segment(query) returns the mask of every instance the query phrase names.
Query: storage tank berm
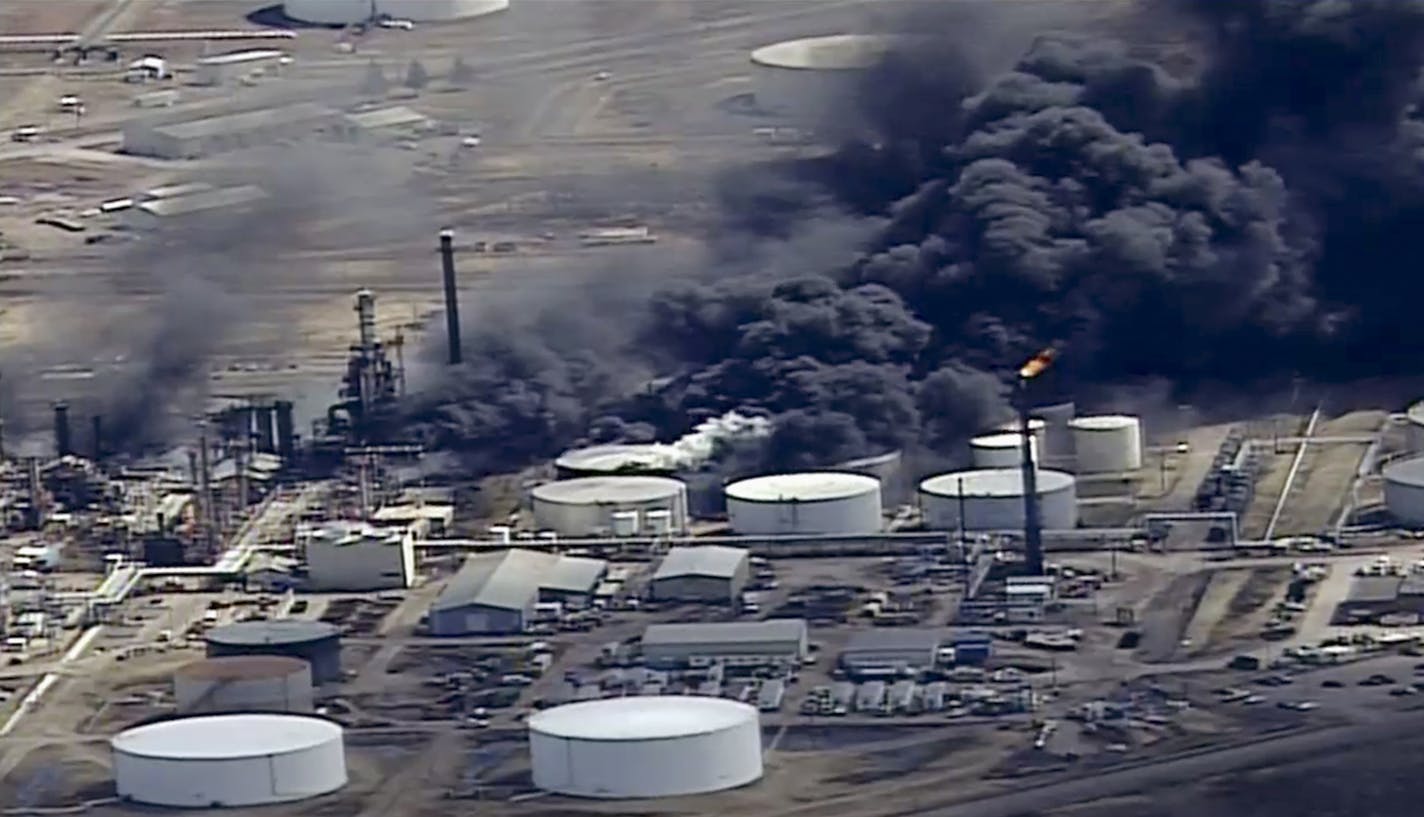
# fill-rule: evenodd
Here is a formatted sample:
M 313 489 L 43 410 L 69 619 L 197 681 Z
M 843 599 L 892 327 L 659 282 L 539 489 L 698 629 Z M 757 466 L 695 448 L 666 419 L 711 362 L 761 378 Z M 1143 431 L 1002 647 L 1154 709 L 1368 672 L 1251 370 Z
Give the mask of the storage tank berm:
M 563 536 L 582 537 L 611 534 L 617 530 L 628 530 L 628 523 L 623 521 L 628 513 L 636 514 L 629 535 L 635 535 L 643 529 L 642 518 L 656 511 L 667 512 L 674 532 L 685 531 L 687 523 L 687 489 L 679 480 L 658 476 L 604 476 L 555 481 L 534 487 L 531 495 L 535 524 L 541 530 L 553 531 Z
M 1022 434 L 1017 432 L 1001 432 L 996 434 L 981 435 L 970 439 L 970 447 L 974 466 L 978 468 L 1006 468 L 1022 466 L 1023 461 L 1022 451 L 1023 439 Z M 1037 440 L 1030 431 L 1030 445 L 1035 463 L 1039 464 L 1040 453 Z
M 827 100 L 841 98 L 857 89 L 868 71 L 876 67 L 900 38 L 882 34 L 841 34 L 780 42 L 759 48 L 752 52 L 754 95 L 758 109 L 804 120 L 806 124 L 816 124 L 828 111 L 823 108 Z
M 509 5 L 509 0 L 284 0 L 283 9 L 284 16 L 296 21 L 324 25 L 352 25 L 383 17 L 408 20 L 415 22 L 438 22 L 470 18 L 505 10 Z
M 247 807 L 301 800 L 335 791 L 347 783 L 342 727 L 327 720 L 287 714 L 230 714 L 174 719 L 133 727 L 111 739 L 114 778 L 119 798 L 149 805 L 192 808 Z
M 187 664 L 176 671 L 174 677 L 174 691 L 177 711 L 184 714 L 235 712 L 310 712 L 313 708 L 313 687 L 310 663 L 295 657 L 252 655 L 204 659 Z
M 964 509 L 965 529 L 977 531 L 1020 531 L 1025 524 L 1023 475 L 1020 467 L 954 472 L 928 478 L 920 484 L 920 499 L 924 524 L 928 529 L 950 531 L 958 529 L 961 498 Z M 1054 470 L 1038 470 L 1036 480 L 1042 527 L 1049 530 L 1073 529 L 1077 524 L 1076 481 L 1072 475 Z
M 206 634 L 207 656 L 211 658 L 254 655 L 285 656 L 299 658 L 310 664 L 313 682 L 319 684 L 342 680 L 340 629 L 329 623 L 300 619 L 278 619 L 265 621 L 243 621 L 215 628 Z
M 1394 462 L 1384 468 L 1383 473 L 1385 502 L 1388 512 L 1399 524 L 1409 527 L 1424 527 L 1424 455 Z
M 533 784 L 539 789 L 569 796 L 612 799 L 654 798 L 715 792 L 752 783 L 762 776 L 761 727 L 757 710 L 746 704 L 719 698 L 680 695 L 626 697 L 567 704 L 532 714 L 528 722 Z
M 733 530 L 742 535 L 853 535 L 879 533 L 882 528 L 882 500 L 879 480 L 869 476 L 838 472 L 810 472 L 762 476 L 738 481 L 726 486 L 728 516 Z
M 1142 442 L 1140 422 L 1137 417 L 1121 415 L 1104 415 L 1074 418 L 1069 424 L 1072 431 L 1077 473 L 1090 474 L 1113 474 L 1134 471 L 1142 468 Z
M 1424 400 L 1410 406 L 1406 413 L 1407 443 L 1409 450 L 1414 453 L 1424 453 Z

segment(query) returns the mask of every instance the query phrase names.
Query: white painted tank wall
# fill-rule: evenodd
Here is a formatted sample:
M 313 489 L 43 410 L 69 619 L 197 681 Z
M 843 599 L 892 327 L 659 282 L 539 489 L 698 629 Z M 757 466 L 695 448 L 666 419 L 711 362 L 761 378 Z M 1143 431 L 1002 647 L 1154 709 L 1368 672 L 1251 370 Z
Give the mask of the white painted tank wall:
M 420 22 L 438 22 L 473 17 L 502 10 L 508 7 L 510 0 L 374 0 L 374 14 Z M 285 0 L 284 14 L 295 20 L 318 24 L 341 25 L 363 22 L 372 16 L 373 0 Z
M 790 499 L 751 499 L 739 498 L 733 494 L 738 482 L 727 488 L 727 510 L 732 529 L 740 535 L 787 535 L 844 534 L 848 535 L 876 533 L 882 531 L 882 496 L 879 482 L 864 476 L 864 485 L 857 488 L 856 492 L 830 498 Z
M 1407 444 L 1410 450 L 1415 453 L 1424 454 L 1424 400 L 1409 407 L 1406 414 Z
M 206 678 L 196 674 L 175 673 L 174 688 L 177 711 L 183 714 L 229 712 L 312 712 L 314 705 L 310 665 L 303 661 L 290 675 L 259 678 Z
M 1076 416 L 1076 406 L 1072 401 L 1056 404 L 1041 406 L 1032 411 L 1032 415 L 1043 419 L 1046 425 L 1042 451 L 1046 462 L 1071 458 L 1074 454 L 1073 436 L 1069 424 Z
M 995 468 L 1018 467 L 1022 465 L 1022 436 L 1015 433 L 1002 433 L 991 435 L 985 435 L 971 439 L 970 446 L 975 468 Z M 1030 444 L 1035 463 L 1041 464 L 1039 440 L 1031 437 Z
M 614 520 L 617 514 L 631 512 L 638 513 L 639 530 L 647 526 L 647 513 L 666 510 L 670 515 L 671 526 L 675 532 L 685 532 L 688 522 L 688 503 L 686 486 L 670 477 L 590 477 L 562 482 L 593 481 L 651 480 L 650 484 L 665 483 L 666 490 L 649 497 L 633 499 L 623 497 L 615 490 L 603 498 L 580 501 L 560 497 L 552 499 L 538 489 L 532 494 L 532 505 L 535 524 L 541 530 L 553 531 L 563 536 L 580 537 L 609 533 L 625 523 Z M 562 484 L 557 482 L 548 485 L 555 486 Z
M 343 741 L 338 738 L 311 748 L 281 755 L 214 759 L 164 759 L 132 755 L 116 747 L 113 756 L 113 768 L 118 796 L 149 805 L 198 808 L 248 806 L 296 801 L 328 793 L 342 787 L 347 781 Z
M 753 91 L 758 109 L 793 120 L 798 125 L 814 126 L 820 124 L 829 111 L 826 100 L 843 98 L 863 83 L 865 74 L 890 44 L 890 38 L 878 35 L 833 35 L 774 44 L 755 50 L 752 55 Z
M 966 529 L 977 531 L 1017 530 L 1025 525 L 1025 517 L 1021 478 L 1015 482 L 1021 487 L 1015 492 L 999 490 L 986 491 L 976 487 L 976 475 L 986 472 L 965 472 L 963 503 Z M 1060 472 L 1039 470 L 1037 481 L 1042 528 L 1053 530 L 1067 530 L 1078 526 L 1076 483 L 1072 476 Z M 920 500 L 924 524 L 928 529 L 953 531 L 958 528 L 960 503 L 956 473 L 926 479 L 920 486 Z M 1004 469 L 1004 479 L 1013 482 L 1014 469 Z
M 1424 457 L 1417 457 L 1391 464 L 1384 469 L 1384 493 L 1387 510 L 1394 519 L 1401 524 L 1412 527 L 1424 527 Z
M 1084 474 L 1119 473 L 1138 470 L 1142 467 L 1142 442 L 1140 421 L 1135 417 L 1121 416 L 1078 417 L 1069 424 L 1073 434 L 1073 441 L 1077 471 Z
M 533 784 L 540 789 L 573 796 L 612 799 L 654 798 L 705 793 L 732 788 L 754 782 L 762 776 L 761 728 L 754 710 L 745 722 L 713 732 L 668 738 L 637 740 L 590 740 L 560 737 L 530 730 L 530 746 Z
M 1048 431 L 1047 424 L 1044 420 L 1035 417 L 1030 419 L 1030 432 L 1035 440 L 1037 453 L 1041 458 L 1047 451 L 1047 439 Z M 1020 423 L 1016 420 L 1002 425 L 997 429 L 1002 432 L 1011 432 L 1016 434 L 1020 432 Z

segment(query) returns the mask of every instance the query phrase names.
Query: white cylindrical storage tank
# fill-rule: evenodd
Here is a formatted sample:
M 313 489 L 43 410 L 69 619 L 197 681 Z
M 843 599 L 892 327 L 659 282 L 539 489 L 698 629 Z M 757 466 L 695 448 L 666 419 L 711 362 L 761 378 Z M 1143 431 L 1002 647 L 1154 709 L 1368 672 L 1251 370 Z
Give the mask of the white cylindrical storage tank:
M 1410 527 L 1424 527 L 1424 456 L 1394 462 L 1383 469 L 1385 500 L 1388 512 L 1399 524 Z
M 814 122 L 825 113 L 826 100 L 843 98 L 864 81 L 865 73 L 880 63 L 898 40 L 893 35 L 875 34 L 843 34 L 779 42 L 756 49 L 751 56 L 756 104 L 759 109 Z
M 1407 431 L 1407 443 L 1409 450 L 1415 453 L 1424 453 L 1424 400 L 1409 407 L 1406 413 Z
M 981 469 L 994 468 L 1009 468 L 1021 466 L 1023 461 L 1022 450 L 1022 435 L 1017 432 L 1003 432 L 994 434 L 983 435 L 970 439 L 970 446 L 974 466 Z M 1039 447 L 1037 439 L 1030 437 L 1030 445 L 1035 463 L 1039 463 Z
M 671 534 L 673 530 L 671 513 L 664 510 L 656 510 L 647 512 L 644 517 L 644 533 L 653 536 L 663 536 Z
M 1043 419 L 1034 417 L 1029 420 L 1029 429 L 1035 440 L 1037 454 L 1041 457 L 1047 450 L 1047 423 Z M 1001 433 L 1012 433 L 1017 434 L 1021 433 L 1020 421 L 1016 420 L 999 426 L 996 432 Z
M 611 516 L 614 536 L 631 537 L 637 535 L 639 531 L 639 515 L 637 511 L 616 511 Z
M 300 800 L 336 791 L 347 782 L 342 727 L 327 720 L 284 714 L 229 714 L 177 719 L 143 725 L 122 732 L 112 739 L 113 769 L 119 797 L 150 805 L 199 808 L 253 806 Z
M 473 17 L 499 11 L 508 8 L 509 0 L 374 0 L 315 0 L 284 0 L 283 15 L 297 21 L 326 25 L 348 25 L 369 21 L 374 15 L 421 22 L 438 22 Z
M 920 486 L 920 498 L 924 524 L 932 530 L 956 530 L 959 526 L 961 501 L 964 509 L 964 528 L 977 531 L 1006 531 L 1022 529 L 1025 523 L 1023 475 L 1020 467 L 954 472 L 925 479 Z M 1035 476 L 1042 528 L 1052 530 L 1073 529 L 1077 524 L 1076 482 L 1072 474 L 1040 469 Z
M 811 472 L 756 477 L 732 483 L 726 487 L 727 508 L 731 526 L 736 533 L 747 535 L 844 534 L 849 535 L 879 533 L 882 528 L 882 500 L 879 480 L 865 475 L 836 472 Z
M 640 696 L 575 703 L 544 710 L 530 717 L 528 721 L 533 784 L 542 790 L 571 796 L 614 799 L 653 798 L 714 792 L 752 783 L 762 776 L 761 727 L 757 710 L 746 704 L 719 698 L 691 696 Z
M 1142 443 L 1140 421 L 1136 417 L 1120 415 L 1105 415 L 1076 418 L 1069 423 L 1072 430 L 1077 471 L 1084 474 L 1120 473 L 1138 470 L 1142 467 Z
M 613 444 L 593 446 L 566 451 L 555 460 L 554 464 L 559 480 L 593 476 L 638 475 L 671 475 L 675 470 L 675 463 L 671 462 L 666 447 L 653 443 L 641 444 Z
M 177 711 L 181 713 L 262 712 L 310 712 L 313 708 L 313 684 L 310 664 L 302 659 L 284 656 L 258 656 L 254 655 L 204 659 L 185 665 L 174 674 L 174 691 Z
M 609 476 L 605 477 L 586 477 L 547 483 L 534 488 L 532 496 L 534 518 L 538 529 L 552 531 L 562 536 L 581 537 L 607 534 L 616 530 L 615 513 L 631 512 L 644 516 L 653 511 L 663 510 L 669 512 L 672 524 L 678 532 L 685 530 L 687 517 L 687 497 L 685 484 L 675 479 L 658 476 Z

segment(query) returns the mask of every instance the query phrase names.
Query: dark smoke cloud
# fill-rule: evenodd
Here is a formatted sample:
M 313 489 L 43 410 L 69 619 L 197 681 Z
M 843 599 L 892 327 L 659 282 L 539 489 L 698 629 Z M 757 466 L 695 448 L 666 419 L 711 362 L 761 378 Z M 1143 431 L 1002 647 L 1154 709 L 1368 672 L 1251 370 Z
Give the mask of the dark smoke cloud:
M 825 464 L 855 453 L 919 442 L 943 448 L 1006 418 L 1005 374 L 1046 343 L 1062 343 L 1061 387 L 1075 389 L 1154 377 L 1186 389 L 1209 383 L 1251 384 L 1288 371 L 1318 378 L 1400 371 L 1424 349 L 1424 326 L 1413 314 L 1424 291 L 1418 235 L 1424 234 L 1424 118 L 1416 116 L 1424 48 L 1424 3 L 1413 0 L 1163 0 L 1142 5 L 1141 19 L 1117 20 L 1127 39 L 1059 32 L 1039 37 L 1009 69 L 984 80 L 972 40 L 978 29 L 930 10 L 905 26 L 916 34 L 850 93 L 825 105 L 848 144 L 833 156 L 738 177 L 727 199 L 744 242 L 765 248 L 815 225 L 824 236 L 853 236 L 858 250 L 804 265 L 796 275 L 702 275 L 653 295 L 641 323 L 642 359 L 675 377 L 652 398 L 591 400 L 598 410 L 667 434 L 700 414 L 747 406 L 775 413 L 780 424 L 767 449 L 769 462 L 785 466 Z M 1189 64 L 1157 62 L 1154 31 L 1167 28 L 1181 41 Z

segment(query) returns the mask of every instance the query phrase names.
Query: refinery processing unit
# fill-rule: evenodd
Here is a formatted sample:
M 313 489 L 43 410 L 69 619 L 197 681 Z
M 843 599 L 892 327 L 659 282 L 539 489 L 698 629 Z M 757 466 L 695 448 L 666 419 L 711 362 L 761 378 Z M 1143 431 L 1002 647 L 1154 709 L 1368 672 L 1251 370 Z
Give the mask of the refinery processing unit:
M 0 812 L 15 815 L 228 811 L 268 815 L 595 817 L 602 815 L 821 817 L 1313 817 L 1310 807 L 1235 809 L 1282 801 L 1260 783 L 1322 794 L 1321 756 L 1351 769 L 1350 791 L 1388 790 L 1367 769 L 1415 756 L 1424 653 L 1424 387 L 1403 362 L 1344 377 L 1379 335 L 1418 358 L 1409 320 L 1374 334 L 1341 328 L 1373 307 L 1338 294 L 1356 268 L 1307 293 L 1277 291 L 1360 248 L 1291 243 L 1329 207 L 1281 216 L 1287 197 L 1350 186 L 1377 169 L 1333 177 L 1327 156 L 1355 155 L 1378 121 L 1325 144 L 1221 144 L 1168 134 L 1213 50 L 1187 26 L 1160 35 L 1113 0 L 781 0 L 5 0 L 0 6 L 0 440 Z M 1328 130 L 1310 112 L 1250 124 L 1263 140 Z M 1196 23 L 1229 39 L 1259 23 L 1194 9 Z M 1351 0 L 1330 7 L 1370 32 L 1372 4 Z M 1266 165 L 1314 156 L 1307 183 Z M 1386 227 L 1350 221 L 1338 232 L 1382 242 Z M 1373 75 L 1335 87 L 1331 101 L 1375 86 Z M 1406 105 L 1412 147 L 1423 98 Z M 1248 281 L 1251 291 L 1217 292 L 1215 280 Z M 1167 300 L 1130 275 L 1174 285 Z M 1348 804 L 1333 813 L 1410 815 Z M 1303 75 L 1320 51 L 1288 60 Z M 1247 376 L 1261 357 L 1289 359 Z

